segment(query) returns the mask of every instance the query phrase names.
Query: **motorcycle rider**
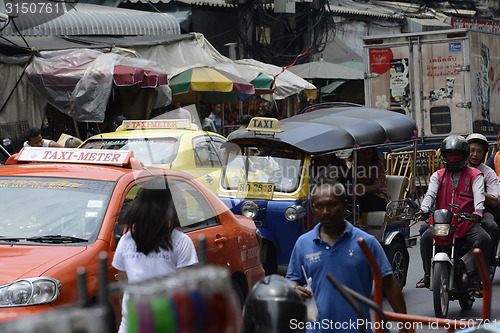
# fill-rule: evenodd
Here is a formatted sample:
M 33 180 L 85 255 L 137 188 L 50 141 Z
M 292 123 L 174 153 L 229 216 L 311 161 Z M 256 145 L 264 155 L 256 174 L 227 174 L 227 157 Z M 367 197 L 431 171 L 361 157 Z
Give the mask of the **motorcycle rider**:
M 489 148 L 489 143 L 484 135 L 478 133 L 474 133 L 469 135 L 466 139 L 469 144 L 470 149 L 469 162 L 468 166 L 479 169 L 483 173 L 485 185 L 485 210 L 480 224 L 491 237 L 493 245 L 493 250 L 491 253 L 491 257 L 490 264 L 496 265 L 495 258 L 496 248 L 500 239 L 500 230 L 496 221 L 495 220 L 495 216 L 499 216 L 500 210 L 499 202 L 498 202 L 500 195 L 500 185 L 495 171 L 483 163 L 486 154 Z
M 489 260 L 492 247 L 491 238 L 479 224 L 483 214 L 485 197 L 484 192 L 484 177 L 480 170 L 466 166 L 470 149 L 466 139 L 458 135 L 450 135 L 443 140 L 440 149 L 444 167 L 432 174 L 427 191 L 421 205 L 421 209 L 416 215 L 417 221 L 428 215 L 435 203 L 435 209 L 450 209 L 455 213 L 459 212 L 449 206 L 450 202 L 460 205 L 461 211 L 472 215 L 471 221 L 464 221 L 457 226 L 456 233 L 457 239 L 462 237 L 475 248 L 480 248 L 485 258 L 485 263 Z M 424 272 L 424 277 L 417 283 L 416 288 L 430 287 L 430 275 L 433 241 L 433 236 L 429 228 L 421 235 L 420 248 Z M 478 270 L 475 267 L 472 278 L 475 289 L 474 297 L 482 298 L 482 285 Z

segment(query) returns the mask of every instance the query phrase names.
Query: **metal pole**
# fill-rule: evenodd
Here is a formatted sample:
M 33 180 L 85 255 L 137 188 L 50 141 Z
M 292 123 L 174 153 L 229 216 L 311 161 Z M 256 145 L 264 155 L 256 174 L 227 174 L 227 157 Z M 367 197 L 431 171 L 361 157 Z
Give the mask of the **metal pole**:
M 74 109 L 74 104 L 71 98 L 71 95 L 69 91 L 67 92 L 68 100 L 68 101 L 70 105 L 73 122 L 75 129 L 76 134 L 79 139 L 82 139 L 80 135 L 78 124 L 76 117 L 76 113 Z
M 77 287 L 78 295 L 78 305 L 83 308 L 86 304 L 87 299 L 86 278 L 86 271 L 84 267 L 79 267 L 77 270 L 77 283 L 78 289 Z
M 486 319 L 486 320 L 490 319 L 491 315 L 491 281 L 489 275 L 489 271 L 484 259 L 482 252 L 479 248 L 474 248 L 473 253 L 477 268 L 479 271 L 483 284 L 483 300 L 482 319 Z
M 101 252 L 99 255 L 99 293 L 98 297 L 99 301 L 99 304 L 104 307 L 107 305 L 108 292 L 107 291 L 107 260 L 108 256 L 106 252 Z
M 357 176 L 357 149 L 353 149 L 353 168 L 354 172 L 353 181 L 353 191 L 352 195 L 353 213 L 353 223 L 354 225 L 358 225 L 358 212 L 356 200 L 356 196 Z
M 411 176 L 413 179 L 412 185 L 412 189 L 411 200 L 415 200 L 416 198 L 416 184 L 417 178 L 416 180 L 417 174 L 416 166 L 417 152 L 418 152 L 417 147 L 417 140 L 413 141 L 413 152 L 412 171 Z M 420 184 L 420 179 L 419 182 Z

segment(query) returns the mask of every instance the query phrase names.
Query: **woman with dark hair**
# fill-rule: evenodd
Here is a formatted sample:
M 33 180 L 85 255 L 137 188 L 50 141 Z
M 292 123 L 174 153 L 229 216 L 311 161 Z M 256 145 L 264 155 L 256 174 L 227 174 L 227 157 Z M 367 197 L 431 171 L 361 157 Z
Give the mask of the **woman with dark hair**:
M 362 148 L 356 151 L 357 155 L 357 187 L 354 192 L 348 194 L 356 194 L 356 200 L 361 212 L 380 211 L 385 211 L 389 198 L 386 180 L 386 174 L 382 156 L 377 151 L 375 147 L 370 147 L 366 148 Z M 353 179 L 354 173 L 352 168 L 349 174 L 351 186 L 353 185 Z
M 187 235 L 174 228 L 179 222 L 171 191 L 165 177 L 154 177 L 143 185 L 137 194 L 135 199 L 125 210 L 119 219 L 119 223 L 125 224 L 128 231 L 124 234 L 118 243 L 112 264 L 118 271 L 118 280 L 135 283 L 158 277 L 166 276 L 174 273 L 180 269 L 192 266 L 198 263 L 196 251 L 193 243 Z M 128 298 L 127 292 L 125 292 L 122 303 L 122 318 L 119 333 L 127 333 L 127 310 L 126 306 Z

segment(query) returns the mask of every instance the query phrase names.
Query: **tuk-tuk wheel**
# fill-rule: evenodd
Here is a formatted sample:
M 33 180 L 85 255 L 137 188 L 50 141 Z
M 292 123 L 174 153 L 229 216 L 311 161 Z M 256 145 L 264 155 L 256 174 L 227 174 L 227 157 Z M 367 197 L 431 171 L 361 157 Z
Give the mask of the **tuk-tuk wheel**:
M 391 265 L 393 272 L 393 274 L 402 290 L 406 283 L 407 274 L 408 270 L 408 255 L 407 251 L 403 245 L 399 242 L 394 242 L 389 245 L 386 251 L 387 257 Z

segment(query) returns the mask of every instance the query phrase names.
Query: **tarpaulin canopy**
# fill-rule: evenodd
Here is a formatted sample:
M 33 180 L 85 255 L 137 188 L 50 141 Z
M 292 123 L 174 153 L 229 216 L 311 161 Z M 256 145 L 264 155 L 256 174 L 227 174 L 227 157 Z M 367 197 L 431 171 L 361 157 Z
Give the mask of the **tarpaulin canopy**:
M 284 70 L 280 67 L 270 64 L 265 63 L 252 59 L 242 59 L 229 63 L 219 63 L 212 66 L 213 67 L 227 71 L 237 75 L 250 82 L 255 83 L 254 88 L 258 91 L 255 93 L 266 94 L 273 94 L 273 99 L 280 100 L 299 93 L 304 90 L 315 91 L 316 87 L 309 82 L 287 70 Z
M 289 68 L 289 71 L 303 78 L 312 79 L 363 79 L 364 75 L 362 71 L 357 70 L 353 68 L 348 68 L 345 66 L 324 61 L 322 60 L 307 63 L 303 64 L 295 65 Z
M 301 114 L 279 121 L 284 132 L 276 133 L 275 138 L 292 145 L 308 153 L 317 154 L 332 151 L 383 144 L 408 142 L 417 138 L 417 126 L 415 121 L 405 115 L 391 111 L 352 106 L 353 107 L 330 107 L 318 108 L 311 112 Z
M 35 57 L 26 70 L 28 81 L 37 92 L 56 108 L 68 115 L 72 115 L 71 110 L 75 111 L 77 120 L 87 122 L 103 122 L 109 97 L 113 86 L 137 86 L 145 88 L 155 88 L 158 93 L 155 105 L 156 107 L 169 105 L 171 101 L 171 93 L 168 83 L 166 70 L 156 63 L 149 60 L 126 57 L 113 53 L 103 53 L 99 51 L 90 49 L 72 49 L 74 50 L 51 51 L 41 52 L 41 57 Z

